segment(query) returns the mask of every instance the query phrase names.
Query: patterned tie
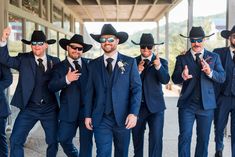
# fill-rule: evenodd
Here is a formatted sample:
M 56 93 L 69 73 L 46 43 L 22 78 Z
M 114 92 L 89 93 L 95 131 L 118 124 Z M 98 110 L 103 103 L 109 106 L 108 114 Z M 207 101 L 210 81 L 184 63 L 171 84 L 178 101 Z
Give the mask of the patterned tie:
M 112 73 L 112 64 L 113 58 L 108 58 L 106 59 L 107 63 L 106 69 L 108 72 L 110 76 Z
M 202 54 L 201 53 L 197 53 L 195 54 L 196 60 L 195 59 L 196 63 L 200 68 L 201 69 L 202 68 L 201 61 L 200 57 L 198 57 Z
M 45 66 L 43 64 L 43 59 L 39 58 L 37 59 L 39 63 L 38 66 L 44 73 L 45 71 Z
M 75 69 L 79 71 L 77 72 L 80 73 L 82 72 L 82 69 L 78 62 L 79 61 L 73 61 L 74 65 L 75 65 Z

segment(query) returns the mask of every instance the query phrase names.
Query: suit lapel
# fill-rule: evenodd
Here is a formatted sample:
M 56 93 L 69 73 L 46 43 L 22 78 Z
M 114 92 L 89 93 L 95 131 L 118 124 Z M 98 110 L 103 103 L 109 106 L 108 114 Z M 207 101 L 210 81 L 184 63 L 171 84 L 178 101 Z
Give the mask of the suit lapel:
M 36 74 L 36 68 L 37 64 L 36 63 L 35 58 L 32 52 L 30 54 L 30 63 L 33 75 L 35 76 Z
M 101 75 L 102 78 L 101 79 L 103 80 L 103 84 L 105 88 L 106 86 L 106 82 L 107 82 L 105 78 L 107 78 L 105 76 L 106 70 L 104 62 L 104 55 L 103 55 L 98 59 L 98 63 L 97 67 L 101 67 L 98 69 L 102 69 L 101 70 L 102 77 Z
M 123 59 L 121 54 L 119 52 L 118 55 L 117 59 L 114 69 L 113 73 L 114 71 L 114 75 L 113 78 L 114 76 L 113 82 L 113 86 L 117 81 L 120 76 L 121 72 L 121 71 L 118 66 L 118 62 L 121 61 L 123 62 Z
M 185 59 L 186 57 L 186 61 L 187 65 L 186 63 L 187 67 L 188 65 L 189 73 L 192 73 L 192 75 L 196 75 L 195 66 L 195 64 L 196 66 L 195 61 L 190 51 L 190 50 L 184 55 L 186 55 Z

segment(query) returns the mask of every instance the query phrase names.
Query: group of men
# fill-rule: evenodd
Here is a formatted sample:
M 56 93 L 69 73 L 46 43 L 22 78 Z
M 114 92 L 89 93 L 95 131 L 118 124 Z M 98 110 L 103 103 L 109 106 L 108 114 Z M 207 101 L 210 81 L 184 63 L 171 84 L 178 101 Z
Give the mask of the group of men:
M 10 157 L 24 157 L 24 151 L 23 146 L 31 129 L 39 120 L 44 130 L 47 146 L 47 157 L 56 157 L 59 142 L 68 157 L 92 157 L 93 133 L 97 149 L 96 157 L 112 157 L 112 144 L 114 144 L 114 157 L 128 157 L 128 150 L 130 141 L 131 131 L 133 140 L 135 157 L 143 157 L 144 143 L 144 134 L 147 122 L 149 127 L 149 157 L 162 157 L 162 145 L 165 103 L 163 97 L 162 84 L 167 84 L 170 79 L 167 61 L 159 57 L 158 53 L 154 54 L 154 46 L 164 43 L 155 43 L 152 34 L 143 32 L 138 43 L 132 40 L 133 44 L 140 46 L 141 55 L 135 58 L 124 55 L 117 50 L 117 46 L 127 41 L 129 35 L 125 32 L 119 32 L 110 24 L 104 24 L 100 34 L 91 34 L 92 38 L 100 44 L 105 54 L 93 60 L 83 58 L 82 54 L 90 50 L 92 45 L 84 43 L 82 35 L 76 34 L 70 39 L 60 39 L 59 44 L 67 53 L 66 59 L 60 62 L 58 58 L 50 56 L 46 52 L 48 45 L 56 43 L 54 39 L 48 40 L 42 31 L 34 31 L 30 41 L 22 39 L 23 43 L 31 46 L 32 52 L 20 53 L 14 57 L 9 56 L 7 44 L 11 31 L 9 27 L 4 29 L 0 44 L 0 90 L 1 94 L 0 109 L 0 157 L 8 157 L 8 151 L 5 131 L 7 115 L 11 114 L 5 98 L 4 91 L 12 82 L 12 77 L 9 67 L 19 71 L 19 80 L 11 104 L 21 109 L 16 118 L 10 139 Z M 211 35 L 206 36 L 202 27 L 192 27 L 189 36 L 180 35 L 191 40 L 191 48 L 185 53 L 177 57 L 174 71 L 172 75 L 172 81 L 176 84 L 181 84 L 182 88 L 178 103 L 179 130 L 178 147 L 178 157 L 190 157 L 190 151 L 193 123 L 197 122 L 197 140 L 195 157 L 208 157 L 208 144 L 212 121 L 215 117 L 216 152 L 215 157 L 222 157 L 223 145 L 223 132 L 228 120 L 228 115 L 231 111 L 232 153 L 235 157 L 235 111 L 235 76 L 234 78 L 235 57 L 233 53 L 235 49 L 235 27 L 231 30 L 225 30 L 221 32 L 222 36 L 230 41 L 229 47 L 214 50 L 216 54 L 205 49 L 203 43 Z M 80 150 L 76 148 L 72 142 L 79 127 L 79 136 Z

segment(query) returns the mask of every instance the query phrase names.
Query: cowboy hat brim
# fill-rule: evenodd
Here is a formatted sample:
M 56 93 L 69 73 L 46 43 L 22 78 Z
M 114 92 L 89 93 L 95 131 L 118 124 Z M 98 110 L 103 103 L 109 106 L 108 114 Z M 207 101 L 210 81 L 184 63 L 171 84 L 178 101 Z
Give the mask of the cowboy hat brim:
M 51 39 L 44 42 L 48 44 L 48 45 L 53 44 L 57 41 L 53 39 Z M 28 41 L 28 40 L 23 39 L 21 40 L 24 44 L 31 45 L 32 41 Z
M 70 42 L 70 40 L 66 39 L 60 39 L 59 44 L 63 49 L 67 51 L 67 45 L 68 45 L 73 42 Z M 87 52 L 88 51 L 92 48 L 92 45 L 84 43 L 76 43 L 82 45 L 83 47 L 83 53 Z
M 231 31 L 227 30 L 223 30 L 221 33 L 221 35 L 223 38 L 228 39 L 229 37 L 232 33 Z
M 115 34 L 109 34 L 112 35 L 116 36 L 119 40 L 119 44 L 121 44 L 127 41 L 128 37 L 128 34 L 125 32 L 118 32 L 114 35 Z M 92 34 L 89 35 L 96 41 L 100 43 L 100 39 L 102 35 Z
M 202 37 L 204 36 L 201 37 L 195 37 L 185 36 L 181 34 L 178 34 L 182 37 L 187 38 L 207 38 L 215 34 L 216 33 L 213 33 L 207 36 Z
M 150 45 L 161 45 L 165 43 L 163 42 L 159 43 L 157 43 L 149 44 Z M 135 41 L 131 40 L 132 43 L 136 45 L 143 45 L 143 44 L 140 43 L 136 43 Z M 149 45 L 148 44 L 144 44 L 145 45 Z

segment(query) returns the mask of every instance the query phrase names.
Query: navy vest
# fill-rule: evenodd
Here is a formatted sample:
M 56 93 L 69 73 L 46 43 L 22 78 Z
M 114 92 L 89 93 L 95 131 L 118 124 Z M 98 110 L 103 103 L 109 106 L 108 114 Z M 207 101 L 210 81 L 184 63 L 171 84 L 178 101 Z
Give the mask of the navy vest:
M 190 107 L 196 109 L 203 109 L 202 104 L 201 86 L 201 71 L 200 67 L 195 63 L 197 62 L 194 62 L 194 68 L 196 72 L 196 76 L 192 76 L 196 78 L 193 79 L 196 79 L 194 89 L 192 93 L 191 99 L 190 101 L 190 105 L 191 103 Z
M 112 88 L 114 77 L 115 72 L 116 68 L 116 65 L 114 69 L 115 70 L 113 70 L 111 75 L 109 75 L 107 70 L 105 68 L 105 73 L 104 77 L 105 75 L 106 85 L 106 94 L 105 109 L 105 114 L 107 115 L 111 113 L 112 113 L 113 109 L 112 93 Z
M 231 57 L 230 58 L 230 54 L 229 52 L 229 56 L 226 61 L 228 62 L 226 64 L 230 66 L 227 66 L 225 70 L 226 70 L 226 82 L 224 84 L 224 95 L 229 96 L 234 95 L 235 93 L 233 95 L 231 91 L 231 90 L 234 85 L 231 83 L 234 83 L 235 85 L 235 80 L 234 82 L 233 77 L 235 69 L 235 65 Z
M 41 70 L 37 64 L 36 68 L 35 85 L 30 98 L 27 108 L 37 111 L 43 112 L 46 111 L 52 111 L 57 109 L 57 106 L 54 99 L 55 99 L 54 93 L 50 93 L 48 89 L 48 83 L 50 79 L 50 74 Z

